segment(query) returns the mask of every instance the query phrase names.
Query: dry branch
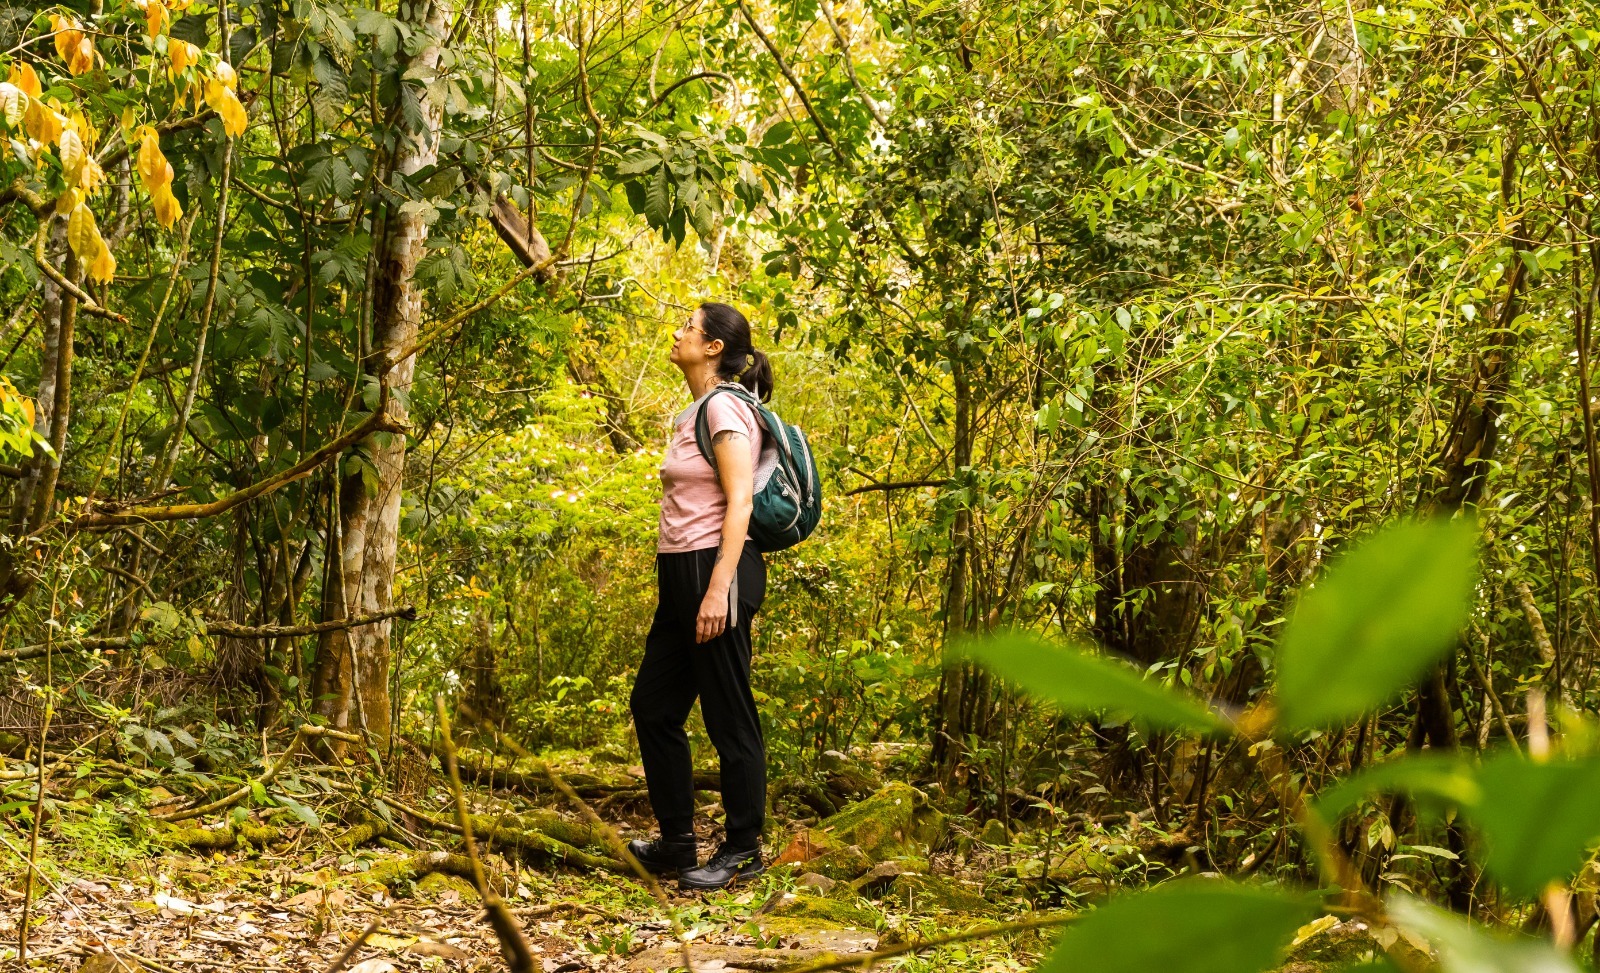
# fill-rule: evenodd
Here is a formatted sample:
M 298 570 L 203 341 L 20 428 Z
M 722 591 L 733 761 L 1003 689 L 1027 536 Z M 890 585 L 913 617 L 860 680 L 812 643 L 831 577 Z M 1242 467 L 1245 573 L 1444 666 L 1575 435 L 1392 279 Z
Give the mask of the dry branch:
M 231 621 L 219 619 L 204 619 L 206 633 L 240 639 L 266 639 L 301 636 L 336 630 L 367 626 L 394 618 L 401 618 L 414 621 L 418 616 L 414 606 L 401 607 L 358 617 L 294 625 L 243 626 Z M 128 648 L 133 643 L 130 636 L 88 637 L 51 643 L 38 643 L 0 651 L 0 661 L 25 660 L 42 656 L 51 651 L 79 652 Z M 151 640 L 146 644 L 154 644 L 159 640 Z
M 472 833 L 472 820 L 467 808 L 463 787 L 457 766 L 453 739 L 443 697 L 438 696 L 436 702 L 440 733 L 445 749 L 445 761 L 465 850 L 469 859 L 474 883 L 485 907 L 487 919 L 501 946 L 503 956 L 512 973 L 534 973 L 536 967 L 529 944 L 523 935 L 520 926 L 503 901 L 489 885 L 477 853 Z
M 278 625 L 244 626 L 225 620 L 205 620 L 207 633 L 242 639 L 267 639 L 308 635 L 337 630 L 367 626 L 395 618 L 414 621 L 419 617 L 414 606 L 402 606 L 380 612 L 343 619 L 337 619 L 297 625 Z
M 403 432 L 406 428 L 386 414 L 387 391 L 385 387 L 379 407 L 358 426 L 312 453 L 293 466 L 219 499 L 206 503 L 137 507 L 120 510 L 99 511 L 83 515 L 74 522 L 74 527 L 83 530 L 157 522 L 203 519 L 221 514 L 238 505 L 268 494 L 308 475 L 322 464 L 375 431 Z

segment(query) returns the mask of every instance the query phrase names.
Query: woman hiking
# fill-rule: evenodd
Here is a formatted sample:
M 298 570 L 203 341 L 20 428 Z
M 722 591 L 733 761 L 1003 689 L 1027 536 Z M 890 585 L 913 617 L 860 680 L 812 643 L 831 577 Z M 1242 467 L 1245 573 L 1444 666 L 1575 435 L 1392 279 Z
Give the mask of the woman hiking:
M 766 401 L 774 382 L 767 356 L 753 348 L 750 325 L 742 313 L 723 303 L 701 304 L 675 332 L 669 358 L 682 372 L 695 401 L 677 416 L 661 470 L 663 488 L 656 567 L 658 603 L 630 700 L 651 805 L 661 830 L 657 840 L 632 840 L 628 849 L 646 867 L 658 874 L 676 871 L 682 888 L 710 890 L 753 878 L 765 871 L 759 847 L 766 807 L 766 761 L 759 718 L 750 687 L 751 621 L 764 598 L 765 564 L 747 537 L 762 434 L 759 416 L 735 393 L 712 394 L 722 385 L 737 384 Z M 693 769 L 685 723 L 698 697 L 707 732 L 719 756 L 727 832 L 723 844 L 704 866 L 699 865 L 694 824 Z M 697 415 L 704 407 L 716 466 L 701 456 L 696 440 Z

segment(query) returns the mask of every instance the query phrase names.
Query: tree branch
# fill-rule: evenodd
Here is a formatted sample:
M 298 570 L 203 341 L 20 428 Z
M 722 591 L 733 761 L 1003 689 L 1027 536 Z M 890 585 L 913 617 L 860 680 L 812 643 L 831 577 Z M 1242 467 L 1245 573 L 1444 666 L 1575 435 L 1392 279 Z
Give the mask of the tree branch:
M 398 617 L 413 622 L 419 617 L 415 606 L 401 606 L 372 614 L 297 625 L 277 625 L 243 626 L 231 621 L 206 619 L 205 626 L 208 634 L 244 639 L 265 639 L 302 636 L 343 629 L 363 627 Z
M 877 483 L 870 484 L 847 491 L 842 495 L 851 496 L 873 492 L 891 491 L 903 489 L 913 489 L 934 486 L 947 486 L 951 482 L 949 478 Z
M 299 625 L 243 626 L 229 620 L 219 619 L 203 619 L 207 634 L 242 639 L 267 639 L 308 635 L 334 630 L 363 627 L 398 617 L 413 622 L 419 615 L 413 606 L 403 606 L 372 614 Z M 0 661 L 19 661 L 43 656 L 48 652 L 75 652 L 129 648 L 133 642 L 129 636 L 102 637 L 93 636 L 51 643 L 38 643 L 0 651 Z M 156 640 L 151 640 L 145 644 L 153 644 Z
M 759 25 L 745 0 L 737 0 L 739 9 L 759 39 L 771 55 L 780 71 L 794 89 L 807 113 L 825 143 L 831 147 L 848 166 L 848 161 L 840 150 L 806 93 L 802 85 L 765 31 Z
M 378 409 L 357 427 L 322 447 L 293 466 L 256 483 L 211 502 L 157 506 L 134 507 L 123 510 L 106 510 L 83 514 L 72 524 L 75 529 L 86 530 L 145 523 L 202 519 L 218 515 L 239 505 L 270 493 L 308 475 L 320 465 L 375 431 L 404 432 L 406 427 L 386 414 L 387 394 L 386 388 Z
M 36 237 L 34 257 L 37 265 L 64 291 L 76 298 L 79 303 L 79 310 L 92 315 L 127 324 L 128 319 L 99 305 L 88 294 L 58 271 L 45 255 L 45 241 L 49 231 L 49 221 L 45 220 L 40 223 L 39 231 Z
M 652 109 L 660 106 L 670 94 L 685 85 L 694 81 L 704 79 L 719 79 L 734 85 L 734 79 L 730 76 L 721 72 L 713 71 L 700 71 L 680 79 L 669 86 L 656 97 L 651 105 Z

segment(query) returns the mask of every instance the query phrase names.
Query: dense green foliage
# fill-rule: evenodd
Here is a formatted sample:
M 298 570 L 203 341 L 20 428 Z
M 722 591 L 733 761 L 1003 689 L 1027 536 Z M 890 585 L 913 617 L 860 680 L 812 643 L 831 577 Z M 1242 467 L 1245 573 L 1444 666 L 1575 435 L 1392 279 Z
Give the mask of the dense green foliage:
M 824 0 L 486 4 L 463 0 L 74 0 L 0 14 L 0 455 L 8 515 L 0 551 L 0 660 L 19 671 L 1 710 L 18 732 L 39 733 L 46 701 L 73 725 L 112 723 L 118 753 L 198 790 L 256 736 L 309 719 L 367 734 L 349 753 L 393 777 L 443 692 L 539 744 L 635 759 L 625 701 L 654 603 L 652 556 L 661 446 L 686 396 L 665 347 L 698 300 L 725 299 L 748 309 L 778 374 L 774 407 L 816 447 L 830 500 L 814 539 L 771 560 L 754 669 L 775 777 L 816 777 L 826 753 L 887 741 L 962 814 L 1026 829 L 1017 846 L 1045 862 L 1074 817 L 1140 811 L 1190 849 L 1183 865 L 1142 864 L 1130 880 L 1198 870 L 1416 896 L 1375 912 L 1427 938 L 1453 927 L 1422 898 L 1483 920 L 1540 927 L 1566 885 L 1592 898 L 1600 558 L 1600 460 L 1591 383 L 1600 260 L 1595 238 L 1597 43 L 1591 6 L 1553 12 L 1520 2 L 1272 3 Z M 1219 969 L 1253 966 L 1301 921 L 1300 900 L 1249 889 L 1174 886 L 1196 943 L 1257 929 Z M 1145 922 L 1136 898 L 1064 938 L 1060 966 Z M 1467 969 L 1566 963 L 1453 933 Z M 1040 902 L 1077 897 L 1071 888 L 1017 881 Z M 13 811 L 40 795 L 10 781 Z

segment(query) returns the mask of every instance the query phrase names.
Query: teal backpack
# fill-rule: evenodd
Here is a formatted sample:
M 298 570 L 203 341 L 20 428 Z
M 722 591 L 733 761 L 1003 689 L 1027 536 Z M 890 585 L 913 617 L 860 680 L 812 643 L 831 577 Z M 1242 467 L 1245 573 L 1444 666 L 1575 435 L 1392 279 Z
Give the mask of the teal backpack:
M 754 473 L 753 507 L 748 533 L 758 550 L 768 552 L 786 549 L 807 538 L 819 522 L 821 510 L 820 480 L 813 455 L 803 432 L 797 427 L 786 424 L 741 385 L 720 385 L 707 394 L 697 414 L 695 429 L 696 444 L 701 454 L 715 470 L 717 462 L 711 449 L 706 406 L 714 395 L 724 392 L 734 395 L 753 409 L 767 432 Z

